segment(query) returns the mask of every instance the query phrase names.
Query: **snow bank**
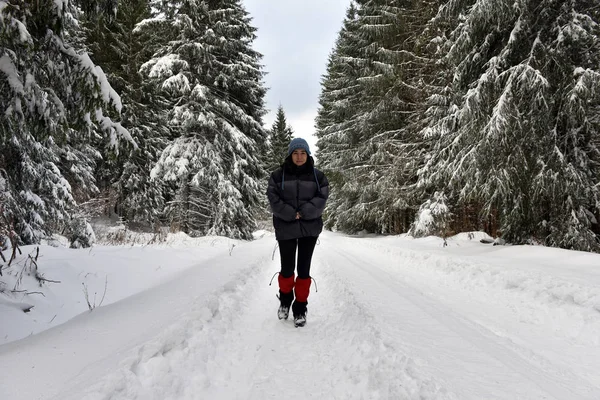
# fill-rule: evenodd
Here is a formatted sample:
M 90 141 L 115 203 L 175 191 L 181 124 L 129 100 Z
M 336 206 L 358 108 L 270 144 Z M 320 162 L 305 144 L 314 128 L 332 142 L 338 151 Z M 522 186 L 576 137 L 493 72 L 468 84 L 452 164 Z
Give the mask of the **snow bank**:
M 5 282 L 0 288 L 0 320 L 12 322 L 0 324 L 0 344 L 14 341 L 64 323 L 77 315 L 99 306 L 113 303 L 155 286 L 167 280 L 176 278 L 181 272 L 217 254 L 228 254 L 238 242 L 227 238 L 215 237 L 191 238 L 184 234 L 170 234 L 161 242 L 153 246 L 146 245 L 152 240 L 152 234 L 138 234 L 128 231 L 124 240 L 130 240 L 137 245 L 99 246 L 86 249 L 70 249 L 59 246 L 65 244 L 64 238 L 58 237 L 48 242 L 54 245 L 40 245 L 37 272 L 50 281 L 41 283 L 35 276 L 29 256 L 35 257 L 36 246 L 25 246 L 21 248 L 23 253 L 9 267 L 5 266 L 0 281 Z M 27 313 L 21 312 L 25 308 L 29 309 Z

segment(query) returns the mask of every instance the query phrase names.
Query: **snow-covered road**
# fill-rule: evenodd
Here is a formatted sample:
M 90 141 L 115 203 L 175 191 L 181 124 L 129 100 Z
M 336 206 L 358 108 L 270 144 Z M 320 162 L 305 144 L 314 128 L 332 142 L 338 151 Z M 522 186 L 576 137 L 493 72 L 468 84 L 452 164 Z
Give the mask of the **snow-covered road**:
M 263 399 L 276 398 L 297 399 L 523 399 L 600 400 L 600 269 L 592 267 L 600 256 L 554 249 L 494 247 L 467 240 L 452 241 L 444 248 L 438 238 L 416 241 L 404 238 L 360 238 L 324 232 L 314 255 L 312 275 L 318 280 L 318 293 L 312 285 L 307 326 L 295 329 L 291 321 L 277 321 L 276 286 L 267 286 L 279 263 L 271 258 L 275 241 L 271 236 L 235 247 L 230 257 L 226 248 L 160 286 L 99 309 L 43 333 L 0 347 L 0 399 Z
M 440 386 L 459 399 L 597 399 L 600 391 L 598 386 L 580 378 L 568 365 L 550 362 L 533 348 L 516 342 L 522 338 L 512 337 L 515 326 L 524 321 L 514 320 L 507 326 L 486 326 L 479 322 L 487 315 L 499 315 L 508 310 L 489 308 L 495 301 L 489 291 L 484 298 L 476 298 L 473 293 L 451 293 L 461 289 L 436 286 L 436 281 L 429 277 L 420 281 L 415 276 L 414 269 L 426 269 L 425 275 L 437 272 L 430 263 L 435 262 L 429 254 L 397 254 L 398 259 L 377 257 L 375 249 L 366 250 L 364 246 L 359 250 L 347 242 L 337 243 L 334 254 L 325 259 L 329 265 L 344 265 L 344 269 L 336 272 L 354 298 L 373 319 L 373 324 L 390 349 L 394 349 L 410 359 L 418 366 L 419 376 L 433 377 Z M 550 331 L 538 338 L 545 345 Z M 377 265 L 368 260 L 379 259 L 384 263 Z M 392 393 L 383 398 L 403 398 Z M 452 260 L 465 265 L 465 260 Z

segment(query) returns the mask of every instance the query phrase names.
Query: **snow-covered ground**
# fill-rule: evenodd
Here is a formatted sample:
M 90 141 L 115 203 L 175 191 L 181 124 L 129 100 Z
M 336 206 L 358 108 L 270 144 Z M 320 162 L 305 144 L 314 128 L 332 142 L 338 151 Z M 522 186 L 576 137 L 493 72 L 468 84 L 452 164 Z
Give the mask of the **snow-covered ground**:
M 276 279 L 268 285 L 279 264 L 272 233 L 262 232 L 254 242 L 238 242 L 223 238 L 206 238 L 149 246 L 97 246 L 91 249 L 75 250 L 42 246 L 38 260 L 39 271 L 45 278 L 61 282 L 38 285 L 34 278 L 23 274 L 20 288 L 37 294 L 0 295 L 0 379 L 0 399 L 305 399 L 532 399 L 600 400 L 600 255 L 530 246 L 491 246 L 465 234 L 449 239 L 446 248 L 440 238 L 413 239 L 406 237 L 353 237 L 327 232 L 322 235 L 314 254 L 312 274 L 319 286 L 311 289 L 307 326 L 294 329 L 293 322 L 277 320 Z M 3 279 L 14 285 L 15 274 L 25 267 L 25 255 L 35 250 L 30 246 Z M 84 289 L 93 308 L 90 312 Z M 28 314 L 20 311 L 33 305 Z

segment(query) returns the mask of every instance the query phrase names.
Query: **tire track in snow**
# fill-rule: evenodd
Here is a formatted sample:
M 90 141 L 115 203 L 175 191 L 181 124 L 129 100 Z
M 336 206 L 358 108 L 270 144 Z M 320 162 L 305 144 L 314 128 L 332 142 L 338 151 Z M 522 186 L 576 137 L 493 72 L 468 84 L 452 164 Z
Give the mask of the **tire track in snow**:
M 597 361 L 600 354 L 599 340 L 600 316 L 593 304 L 599 304 L 600 294 L 595 273 L 585 273 L 581 276 L 573 273 L 576 266 L 564 269 L 538 263 L 536 259 L 518 257 L 526 249 L 512 248 L 497 250 L 501 253 L 516 252 L 516 258 L 493 257 L 497 251 L 472 257 L 470 251 L 458 251 L 457 247 L 444 249 L 440 246 L 428 246 L 420 248 L 417 241 L 395 238 L 383 239 L 360 240 L 366 254 L 377 254 L 382 262 L 380 268 L 398 277 L 409 285 L 426 291 L 440 302 L 451 304 L 455 311 L 463 315 L 487 332 L 493 332 L 502 343 L 542 369 L 554 370 L 557 375 L 567 377 L 571 376 L 578 387 L 594 387 L 595 392 L 600 392 L 600 383 L 597 378 Z M 581 253 L 573 253 L 573 258 L 589 256 Z M 544 249 L 555 255 L 559 250 Z M 355 237 L 344 242 L 356 242 Z
M 383 337 L 377 318 L 363 306 L 343 275 L 337 271 L 340 265 L 340 257 L 332 258 L 328 256 L 316 258 L 318 267 L 314 273 L 319 275 L 322 290 L 315 296 L 319 301 L 323 300 L 322 311 L 324 322 L 323 331 L 337 330 L 343 344 L 340 349 L 340 360 L 344 363 L 343 371 L 348 374 L 366 390 L 357 398 L 366 399 L 457 399 L 437 381 L 430 376 L 426 376 L 415 362 L 394 343 Z M 325 290 L 324 298 L 320 297 Z
M 227 331 L 217 350 L 212 385 L 204 394 L 209 398 L 244 399 L 257 399 L 280 398 L 284 392 L 285 397 L 291 399 L 317 398 L 324 399 L 447 399 L 437 384 L 416 378 L 412 362 L 380 339 L 370 317 L 363 311 L 339 282 L 327 275 L 322 278 L 327 287 L 317 293 L 313 290 L 309 299 L 307 326 L 294 329 L 292 321 L 279 321 L 276 316 L 278 301 L 275 297 L 277 286 L 265 289 L 272 272 L 280 269 L 275 261 L 260 274 L 260 278 L 243 294 L 247 299 L 240 311 L 240 317 L 234 328 Z M 330 268 L 315 261 L 313 271 Z
M 179 323 L 137 349 L 119 370 L 104 378 L 88 392 L 84 400 L 159 399 L 267 399 L 271 398 L 304 399 L 454 399 L 430 379 L 421 379 L 414 363 L 382 338 L 373 319 L 359 304 L 336 276 L 326 272 L 322 278 L 325 288 L 311 294 L 309 308 L 309 323 L 303 328 L 293 328 L 293 321 L 279 321 L 276 316 L 278 301 L 275 297 L 277 286 L 267 287 L 272 272 L 279 269 L 277 262 L 255 257 L 251 266 L 241 271 L 237 278 L 207 297 L 201 297 Z M 332 270 L 330 265 L 321 265 L 315 260 L 314 269 Z
M 567 306 L 571 308 L 572 319 L 557 323 L 587 325 L 590 331 L 595 333 L 600 322 L 600 294 L 593 275 L 588 280 L 568 274 L 564 276 L 562 271 L 550 268 L 546 270 L 537 268 L 522 270 L 507 267 L 508 257 L 495 260 L 488 254 L 485 260 L 449 252 L 445 253 L 435 248 L 433 252 L 380 244 L 372 241 L 361 242 L 372 252 L 385 253 L 388 259 L 396 261 L 389 264 L 400 266 L 407 262 L 427 263 L 426 276 L 407 264 L 403 270 L 420 279 L 436 280 L 438 286 L 443 285 L 451 289 L 458 289 L 471 292 L 475 295 L 482 288 L 499 292 L 504 297 L 527 299 L 523 307 L 527 307 L 529 312 L 534 314 L 551 305 L 557 308 Z M 584 345 L 598 345 L 598 337 L 592 333 L 591 337 L 579 338 Z M 523 261 L 518 258 L 514 260 L 517 265 Z
M 388 335 L 403 338 L 408 349 L 413 348 L 413 352 L 421 349 L 431 353 L 431 348 L 418 343 L 422 337 L 440 351 L 433 355 L 421 354 L 434 370 L 437 362 L 443 365 L 440 376 L 455 375 L 446 373 L 449 368 L 466 368 L 465 373 L 472 376 L 472 384 L 483 387 L 473 389 L 473 393 L 461 393 L 460 399 L 512 399 L 520 397 L 546 399 L 597 399 L 598 393 L 596 389 L 590 387 L 588 382 L 581 381 L 577 387 L 572 387 L 563 382 L 579 381 L 578 377 L 570 375 L 568 380 L 563 379 L 565 370 L 557 371 L 551 364 L 542 369 L 523 356 L 523 352 L 514 352 L 514 343 L 506 344 L 493 333 L 481 326 L 466 319 L 443 304 L 425 295 L 401 280 L 400 275 L 395 275 L 373 264 L 362 247 L 360 253 L 343 239 L 338 239 L 335 246 L 336 258 L 343 259 L 346 266 L 351 266 L 355 279 L 360 276 L 361 286 L 368 285 L 369 289 L 365 297 L 371 307 L 375 302 L 370 294 L 378 293 L 397 308 L 387 307 L 387 320 L 399 320 L 406 318 L 418 321 L 414 323 L 392 325 Z M 444 342 L 457 347 L 444 354 L 444 346 L 437 345 L 436 342 Z M 379 254 L 373 254 L 373 259 L 382 260 Z M 353 285 L 357 291 L 365 293 L 359 286 Z M 462 383 L 459 388 L 469 387 L 469 383 Z M 379 326 L 384 326 L 383 321 L 379 321 Z M 527 392 L 520 392 L 528 386 Z M 487 370 L 487 376 L 482 373 Z M 535 392 L 537 397 L 531 397 Z

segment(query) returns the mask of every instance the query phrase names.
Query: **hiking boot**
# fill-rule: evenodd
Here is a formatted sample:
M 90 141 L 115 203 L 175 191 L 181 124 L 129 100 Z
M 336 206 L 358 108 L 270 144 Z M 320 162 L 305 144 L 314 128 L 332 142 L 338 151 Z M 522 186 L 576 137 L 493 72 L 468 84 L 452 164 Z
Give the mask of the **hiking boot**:
M 280 301 L 280 306 L 278 310 L 278 317 L 280 320 L 284 319 L 288 319 L 290 307 L 294 298 L 293 292 L 286 293 L 282 293 L 281 290 L 278 297 Z
M 306 323 L 306 314 L 301 314 L 303 315 L 298 315 L 294 316 L 294 323 L 295 327 L 303 327 Z
M 278 317 L 280 320 L 285 319 L 287 320 L 289 316 L 289 313 L 290 307 L 280 306 L 278 310 Z
M 292 309 L 294 317 L 294 321 L 295 327 L 303 327 L 306 323 L 307 306 L 307 302 L 303 302 L 295 301 L 292 306 Z

